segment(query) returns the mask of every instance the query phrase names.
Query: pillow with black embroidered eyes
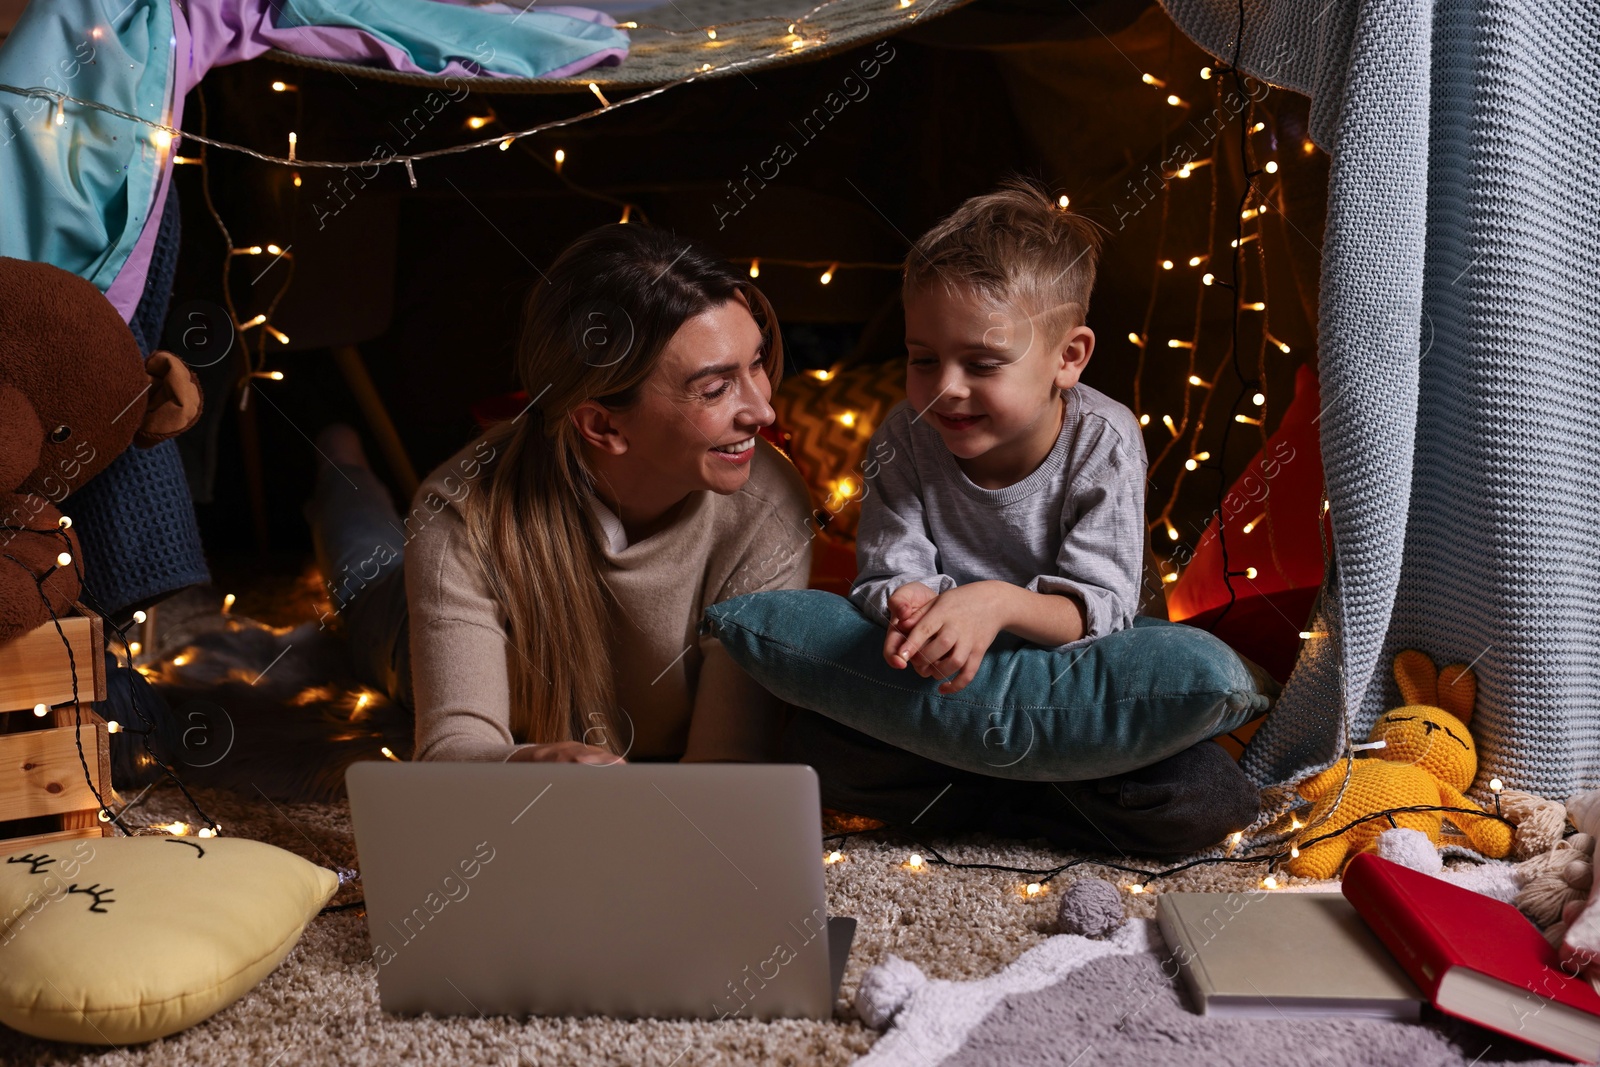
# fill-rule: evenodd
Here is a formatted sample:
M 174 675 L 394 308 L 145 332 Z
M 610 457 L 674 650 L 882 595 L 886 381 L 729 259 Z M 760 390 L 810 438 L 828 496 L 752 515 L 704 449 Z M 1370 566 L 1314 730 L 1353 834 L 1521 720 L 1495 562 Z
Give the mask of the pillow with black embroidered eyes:
M 841 596 L 818 590 L 773 590 L 732 598 L 708 607 L 700 629 L 716 636 L 735 662 L 773 695 L 897 747 L 959 769 L 1015 780 L 1072 781 L 1106 777 L 1146 766 L 1240 726 L 1270 709 L 1281 688 L 1271 677 L 1205 630 L 1140 615 L 1132 626 L 1063 652 L 1030 646 L 1006 633 L 991 647 L 971 684 L 956 694 L 938 693 L 939 680 L 887 666 L 881 653 L 886 632 Z
M 242 838 L 140 837 L 79 839 L 38 846 L 0 858 L 0 1023 L 35 1037 L 92 1044 L 127 1044 L 152 1040 L 191 1027 L 234 1002 L 276 968 L 339 885 L 336 874 L 274 846 Z

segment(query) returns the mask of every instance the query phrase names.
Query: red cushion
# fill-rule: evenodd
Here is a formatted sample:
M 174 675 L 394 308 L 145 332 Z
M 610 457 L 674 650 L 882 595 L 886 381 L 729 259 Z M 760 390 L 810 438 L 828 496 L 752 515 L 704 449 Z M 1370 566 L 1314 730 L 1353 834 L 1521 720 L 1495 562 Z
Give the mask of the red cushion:
M 1221 514 L 1226 524 L 1229 570 L 1236 599 L 1230 608 L 1214 514 L 1178 580 L 1168 590 L 1169 617 L 1210 631 L 1283 682 L 1293 667 L 1323 574 L 1322 552 L 1317 529 L 1321 513 L 1322 469 L 1318 436 L 1319 392 L 1314 369 L 1302 365 L 1296 373 L 1295 395 L 1279 427 L 1225 495 Z M 1253 579 L 1240 574 L 1252 566 L 1257 572 Z M 1323 519 L 1330 545 L 1332 524 Z

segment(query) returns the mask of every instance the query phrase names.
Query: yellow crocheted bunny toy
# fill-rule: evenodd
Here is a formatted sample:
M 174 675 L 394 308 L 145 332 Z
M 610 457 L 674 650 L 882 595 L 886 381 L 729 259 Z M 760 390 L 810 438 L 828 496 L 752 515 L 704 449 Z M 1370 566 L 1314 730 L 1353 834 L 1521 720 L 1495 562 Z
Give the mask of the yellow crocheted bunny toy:
M 1304 847 L 1286 865 L 1291 875 L 1325 879 L 1337 874 L 1348 855 L 1375 849 L 1378 835 L 1392 826 L 1419 830 L 1439 844 L 1442 812 L 1406 812 L 1379 819 L 1358 820 L 1381 811 L 1414 806 L 1439 806 L 1482 810 L 1461 792 L 1472 784 L 1477 771 L 1476 745 L 1465 724 L 1472 714 L 1476 692 L 1476 679 L 1468 666 L 1453 664 L 1436 673 L 1432 661 L 1422 652 L 1407 649 L 1396 656 L 1393 671 L 1406 705 L 1381 715 L 1367 739 L 1386 743 L 1367 758 L 1340 761 L 1298 786 L 1299 794 L 1315 802 L 1309 821 L 1312 839 L 1347 826 L 1345 832 Z M 1504 857 L 1511 848 L 1514 828 L 1491 817 L 1448 814 L 1451 824 L 1460 828 L 1478 851 L 1492 858 Z M 1340 797 L 1348 765 L 1350 782 Z

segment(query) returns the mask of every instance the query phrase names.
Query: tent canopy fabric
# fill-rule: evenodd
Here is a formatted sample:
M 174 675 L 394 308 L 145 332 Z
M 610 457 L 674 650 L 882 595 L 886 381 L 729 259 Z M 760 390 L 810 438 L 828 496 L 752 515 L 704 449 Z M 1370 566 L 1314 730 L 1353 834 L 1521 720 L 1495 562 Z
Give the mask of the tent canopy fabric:
M 1600 284 L 1600 182 L 1591 163 L 1600 150 L 1600 2 L 1536 0 L 1431 5 L 1388 0 L 1288 0 L 1243 5 L 1230 0 L 1161 0 L 1178 27 L 1226 63 L 1238 50 L 1240 70 L 1311 98 L 1311 137 L 1332 155 L 1321 285 L 1318 370 L 1323 401 L 1320 436 L 1335 544 L 1316 636 L 1306 643 L 1277 708 L 1244 754 L 1244 769 L 1262 784 L 1287 784 L 1333 761 L 1349 732 L 1363 736 L 1380 713 L 1399 701 L 1388 670 L 1399 649 L 1419 648 L 1439 663 L 1470 663 L 1478 678 L 1479 777 L 1554 798 L 1600 785 L 1600 614 L 1594 610 L 1594 561 L 1600 557 L 1600 439 L 1595 387 L 1600 365 L 1600 323 L 1591 309 Z
M 591 82 L 604 91 L 651 88 L 679 81 L 739 77 L 774 66 L 813 60 L 884 38 L 964 6 L 971 0 L 918 0 L 906 7 L 898 0 L 673 0 L 658 5 L 626 4 L 629 41 L 627 61 L 565 76 L 503 77 L 473 83 L 474 93 L 586 93 Z M 299 65 L 409 84 L 436 85 L 440 79 L 404 69 L 355 65 L 345 57 L 300 50 L 273 53 L 271 57 Z M 714 40 L 699 28 L 718 26 Z

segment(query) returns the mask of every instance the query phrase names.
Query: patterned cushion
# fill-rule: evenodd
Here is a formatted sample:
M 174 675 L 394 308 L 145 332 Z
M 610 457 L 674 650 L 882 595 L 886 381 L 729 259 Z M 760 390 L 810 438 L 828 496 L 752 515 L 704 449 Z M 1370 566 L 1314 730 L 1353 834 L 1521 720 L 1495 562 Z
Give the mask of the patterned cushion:
M 888 411 L 904 397 L 904 364 L 900 360 L 864 365 L 833 372 L 806 372 L 787 376 L 771 399 L 784 440 L 782 445 L 812 490 L 818 505 L 833 516 L 827 527 L 832 536 L 853 547 L 863 486 L 862 466 L 870 437 Z

